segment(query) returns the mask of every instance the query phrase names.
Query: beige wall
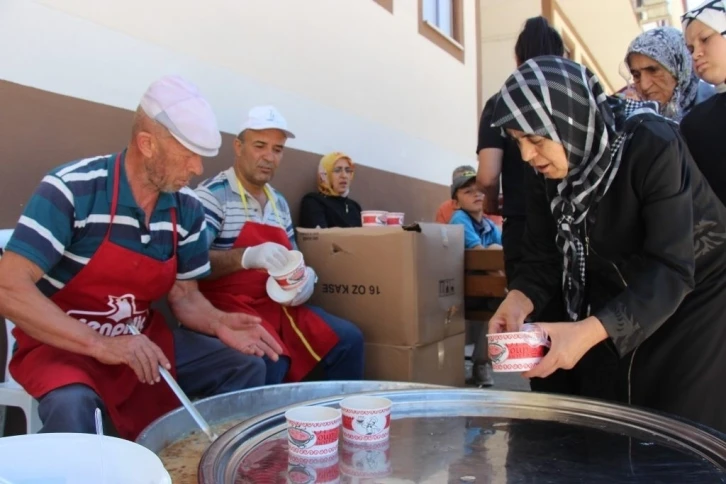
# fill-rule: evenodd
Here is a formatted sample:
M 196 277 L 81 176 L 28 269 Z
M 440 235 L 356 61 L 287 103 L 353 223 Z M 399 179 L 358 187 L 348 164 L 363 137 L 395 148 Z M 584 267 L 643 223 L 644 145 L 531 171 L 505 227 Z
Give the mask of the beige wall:
M 685 13 L 683 1 L 681 0 L 671 0 L 669 8 L 671 16 L 671 25 L 676 28 L 681 29 L 681 16 Z
M 482 96 L 486 99 L 496 92 L 514 68 L 514 45 L 523 25 L 527 18 L 543 14 L 550 17 L 551 23 L 562 35 L 568 45 L 573 51 L 574 60 L 590 67 L 598 76 L 609 93 L 619 90 L 626 82 L 619 74 L 619 68 L 629 44 L 641 31 L 633 12 L 631 0 L 553 0 L 549 1 L 535 0 L 482 0 L 481 15 L 482 35 L 480 40 L 482 68 Z M 543 12 L 543 7 L 550 5 L 551 12 Z
M 625 85 L 625 81 L 619 74 L 620 65 L 623 60 L 629 44 L 641 31 L 633 10 L 631 0 L 553 0 L 555 4 L 555 12 L 559 12 L 559 19 L 555 19 L 555 27 L 575 32 L 580 39 L 580 43 L 586 48 L 585 55 L 596 68 L 597 73 L 607 90 L 611 93 L 618 90 Z
M 504 82 L 516 67 L 514 56 L 514 49 L 518 35 L 527 19 L 541 14 L 541 0 L 481 0 L 480 7 L 481 36 L 480 41 L 480 52 L 482 75 L 482 96 L 485 101 L 499 90 Z
M 418 33 L 419 2 L 415 0 L 394 0 L 393 14 L 373 0 L 122 0 L 3 0 L 0 4 L 0 44 L 23 45 L 0 70 L 0 79 L 127 109 L 133 109 L 141 93 L 153 78 L 169 72 L 181 73 L 198 84 L 215 108 L 223 131 L 236 133 L 248 108 L 258 103 L 273 103 L 282 111 L 298 136 L 289 146 L 311 152 L 345 151 L 362 164 L 437 183 L 448 184 L 453 166 L 474 161 L 477 109 L 475 0 L 463 0 L 465 61 L 461 62 Z

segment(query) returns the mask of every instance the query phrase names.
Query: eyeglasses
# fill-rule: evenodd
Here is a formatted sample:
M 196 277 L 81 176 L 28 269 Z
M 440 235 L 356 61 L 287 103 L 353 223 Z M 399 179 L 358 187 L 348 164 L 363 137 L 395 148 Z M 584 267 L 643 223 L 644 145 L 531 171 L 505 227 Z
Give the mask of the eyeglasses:
M 349 175 L 351 175 L 354 173 L 354 169 L 349 167 L 337 167 L 333 169 L 333 173 L 337 175 L 341 174 L 344 172 Z

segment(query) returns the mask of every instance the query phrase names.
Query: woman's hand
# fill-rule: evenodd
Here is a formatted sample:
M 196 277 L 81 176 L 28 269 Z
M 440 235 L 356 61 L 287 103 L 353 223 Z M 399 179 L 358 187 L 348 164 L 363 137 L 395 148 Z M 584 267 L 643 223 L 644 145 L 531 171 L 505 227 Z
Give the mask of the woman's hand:
M 517 290 L 509 292 L 492 317 L 489 322 L 489 334 L 518 331 L 525 319 L 533 311 L 533 305 L 529 298 L 523 293 Z
M 589 350 L 597 344 L 606 339 L 608 335 L 600 321 L 594 316 L 581 321 L 572 323 L 537 323 L 548 335 L 551 341 L 551 346 L 549 351 L 536 367 L 521 376 L 527 378 L 545 378 L 559 369 L 572 369 Z

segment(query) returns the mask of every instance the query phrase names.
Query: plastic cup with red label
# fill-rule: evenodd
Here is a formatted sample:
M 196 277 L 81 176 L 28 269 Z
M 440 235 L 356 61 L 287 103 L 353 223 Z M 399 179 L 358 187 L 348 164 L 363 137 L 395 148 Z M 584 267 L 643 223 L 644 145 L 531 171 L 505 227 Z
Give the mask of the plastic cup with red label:
M 343 399 L 339 404 L 342 411 L 343 427 L 343 439 L 348 442 L 361 444 L 388 441 L 390 433 L 391 410 L 392 404 L 391 400 L 385 398 L 372 396 L 356 396 Z
M 386 211 L 371 210 L 361 211 L 361 219 L 363 227 L 382 226 L 387 226 L 387 218 L 388 212 Z
M 341 422 L 341 410 L 323 406 L 304 406 L 294 408 L 286 411 L 285 415 L 287 423 L 289 453 L 308 458 L 321 458 L 337 454 Z
M 535 367 L 546 354 L 550 346 L 550 342 L 546 333 L 538 324 L 523 324 L 519 332 L 488 334 L 488 351 L 494 372 L 523 372 L 528 371 Z
M 329 456 L 320 458 L 311 458 L 288 453 L 288 467 L 287 480 L 288 484 L 335 484 L 340 482 L 340 471 L 338 453 Z
M 300 251 L 292 250 L 288 252 L 288 263 L 282 268 L 276 271 L 268 271 L 269 275 L 274 279 L 282 290 L 287 291 L 292 291 L 299 287 L 305 282 L 306 274 L 306 267 L 303 255 Z
M 397 225 L 402 226 L 404 223 L 404 218 L 405 214 L 401 212 L 388 212 L 386 217 L 386 221 L 387 225 Z

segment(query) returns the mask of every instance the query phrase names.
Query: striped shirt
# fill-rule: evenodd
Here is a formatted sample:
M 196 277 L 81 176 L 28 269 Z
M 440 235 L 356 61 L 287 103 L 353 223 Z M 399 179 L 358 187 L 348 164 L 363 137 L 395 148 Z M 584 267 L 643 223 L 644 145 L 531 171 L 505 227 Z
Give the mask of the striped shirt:
M 247 220 L 259 223 L 284 228 L 293 248 L 297 249 L 289 206 L 286 200 L 278 191 L 267 185 L 268 189 L 273 197 L 277 210 L 276 214 L 272 203 L 267 203 L 263 210 L 258 201 L 243 188 L 247 207 L 247 213 L 244 209 L 234 168 L 229 168 L 216 176 L 202 182 L 196 189 L 196 194 L 204 207 L 209 247 L 214 250 L 226 250 L 232 247 Z
M 6 248 L 25 257 L 39 266 L 45 274 L 38 284 L 38 288 L 49 297 L 68 283 L 89 261 L 103 240 L 110 222 L 110 209 L 113 192 L 113 178 L 116 153 L 75 161 L 52 170 L 42 180 L 30 199 Z M 210 273 L 208 250 L 204 233 L 206 226 L 203 209 L 192 189 L 186 188 L 175 194 L 161 193 L 147 228 L 144 213 L 136 203 L 129 185 L 123 163 L 125 152 L 121 156 L 122 164 L 120 174 L 118 203 L 110 238 L 113 243 L 160 261 L 168 260 L 173 255 L 173 238 L 171 218 L 171 208 L 175 207 L 177 212 L 177 280 L 199 279 Z

